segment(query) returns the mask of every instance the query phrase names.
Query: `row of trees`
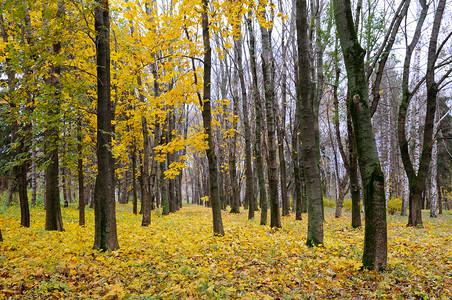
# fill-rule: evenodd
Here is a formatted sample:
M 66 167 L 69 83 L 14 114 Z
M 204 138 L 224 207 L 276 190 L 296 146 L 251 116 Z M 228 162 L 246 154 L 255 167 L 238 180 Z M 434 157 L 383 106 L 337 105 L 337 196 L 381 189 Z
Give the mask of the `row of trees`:
M 421 205 L 429 173 L 433 185 L 430 204 L 433 217 L 436 213 L 438 182 L 442 189 L 450 189 L 450 174 L 443 172 L 438 176 L 438 168 L 450 169 L 449 139 L 450 103 L 446 88 L 450 72 L 450 34 L 444 31 L 445 1 L 412 3 L 408 0 L 375 5 L 369 1 L 353 3 L 344 0 L 276 2 L 180 1 L 173 3 L 155 1 L 115 2 L 109 6 L 108 1 L 81 2 L 61 1 L 3 1 L 1 13 L 2 45 L 2 129 L 6 140 L 2 140 L 2 161 L 10 202 L 16 184 L 21 208 L 21 225 L 30 226 L 27 186 L 31 176 L 32 203 L 36 202 L 40 169 L 44 171 L 46 230 L 63 230 L 60 203 L 60 184 L 66 199 L 72 198 L 71 183 L 78 179 L 80 225 L 84 225 L 84 212 L 90 198 L 95 211 L 95 249 L 118 249 L 115 214 L 116 186 L 120 203 L 126 203 L 131 195 L 135 214 L 141 199 L 142 226 L 150 225 L 152 208 L 161 205 L 163 216 L 181 208 L 183 198 L 212 206 L 214 235 L 225 235 L 220 212 L 229 205 L 232 213 L 239 213 L 242 203 L 252 219 L 256 209 L 261 211 L 261 225 L 267 224 L 267 204 L 270 208 L 270 227 L 281 227 L 281 216 L 288 215 L 292 205 L 297 219 L 308 212 L 307 244 L 313 246 L 323 244 L 323 197 L 333 195 L 336 199 L 336 216 L 340 217 L 345 196 L 349 189 L 352 203 L 352 227 L 361 227 L 360 203 L 363 198 L 366 223 L 363 264 L 367 269 L 385 269 L 387 257 L 386 202 L 405 191 L 409 210 L 408 226 L 422 225 Z M 406 49 L 404 53 L 392 50 L 395 44 Z M 395 68 L 402 64 L 402 73 Z

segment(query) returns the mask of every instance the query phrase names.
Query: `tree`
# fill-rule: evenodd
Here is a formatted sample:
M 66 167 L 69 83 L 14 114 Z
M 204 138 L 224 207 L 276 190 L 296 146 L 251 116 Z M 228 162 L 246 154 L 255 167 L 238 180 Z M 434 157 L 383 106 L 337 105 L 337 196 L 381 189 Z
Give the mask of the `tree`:
M 255 132 L 254 151 L 256 162 L 259 195 L 259 199 L 261 214 L 260 225 L 266 225 L 267 221 L 267 196 L 265 184 L 264 165 L 262 152 L 263 150 L 262 133 L 263 129 L 262 122 L 262 108 L 258 84 L 256 54 L 255 47 L 256 49 L 255 37 L 252 22 L 252 12 L 250 10 L 246 19 L 246 23 L 249 36 L 249 45 L 251 69 L 252 85 L 255 115 Z
M 44 134 L 46 141 L 45 149 L 49 162 L 45 174 L 46 191 L 45 195 L 46 199 L 46 230 L 51 230 L 64 231 L 63 226 L 60 203 L 59 180 L 59 127 L 60 125 L 58 121 L 59 117 L 59 113 L 60 99 L 62 87 L 60 78 L 61 74 L 61 66 L 56 63 L 52 63 L 45 83 L 52 89 L 50 94 L 49 109 L 48 114 L 52 123 L 48 124 Z M 64 2 L 58 2 L 58 8 L 56 18 L 60 23 L 58 26 L 62 26 L 61 21 L 64 15 Z M 61 42 L 57 39 L 52 46 L 52 55 L 58 56 L 62 49 Z M 58 37 L 62 36 L 61 29 L 57 29 L 54 34 Z M 49 22 L 47 19 L 45 22 Z
M 77 162 L 78 179 L 79 203 L 79 225 L 84 227 L 85 223 L 85 197 L 84 178 L 83 163 L 83 159 L 82 130 L 81 117 L 80 115 L 77 124 L 77 130 L 78 128 L 77 137 L 77 153 L 78 157 Z
M 212 206 L 213 228 L 214 235 L 224 236 L 224 232 L 221 211 L 221 203 L 219 199 L 218 186 L 218 170 L 217 161 L 213 141 L 212 132 L 211 93 L 211 67 L 212 61 L 209 29 L 208 6 L 209 0 L 202 0 L 202 34 L 205 53 L 204 54 L 204 61 L 203 90 L 202 101 L 200 104 L 202 108 L 203 125 L 208 145 L 207 155 L 209 170 L 209 183 L 210 201 Z
M 441 79 L 435 82 L 435 70 L 437 66 L 438 53 L 437 48 L 438 37 L 445 5 L 445 0 L 440 0 L 436 10 L 431 34 L 429 44 L 427 62 L 427 71 L 425 77 L 427 92 L 427 105 L 424 123 L 424 129 L 421 150 L 422 148 L 417 174 L 409 155 L 408 143 L 405 132 L 405 123 L 407 110 L 411 99 L 423 81 L 418 82 L 413 91 L 409 91 L 408 85 L 409 81 L 409 70 L 412 53 L 417 44 L 421 34 L 423 21 L 425 20 L 428 8 L 427 4 L 424 0 L 420 1 L 422 9 L 421 13 L 412 42 L 407 46 L 403 72 L 403 92 L 402 101 L 399 108 L 398 131 L 398 137 L 402 160 L 408 178 L 409 186 L 409 207 L 408 226 L 422 226 L 422 195 L 426 188 L 426 181 L 432 156 L 432 151 L 434 132 L 433 132 L 437 102 L 437 96 L 441 83 L 445 80 L 452 70 L 448 70 Z
M 262 39 L 261 38 L 262 46 L 261 60 L 262 62 L 262 71 L 267 122 L 268 154 L 268 177 L 269 189 L 270 211 L 270 227 L 281 228 L 281 220 L 279 204 L 278 187 L 278 173 L 277 156 L 276 133 L 275 101 L 275 89 L 274 82 L 271 77 L 272 65 L 274 63 L 271 59 L 271 51 L 270 42 L 271 36 L 269 33 L 268 25 L 261 23 L 260 27 L 261 31 Z M 266 9 L 262 6 L 262 11 L 261 22 L 265 22 L 265 13 Z
M 255 200 L 254 193 L 254 182 L 252 164 L 251 141 L 251 133 L 248 114 L 248 102 L 242 62 L 242 40 L 241 36 L 234 38 L 234 44 L 236 53 L 237 61 L 236 61 L 241 90 L 242 101 L 243 119 L 245 147 L 245 171 L 246 183 L 245 198 L 244 202 L 248 204 L 248 219 L 254 218 L 254 211 L 255 209 L 254 204 Z
M 296 5 L 296 9 L 297 15 L 296 19 L 298 50 L 298 67 L 299 73 L 297 87 L 297 99 L 300 109 L 300 120 L 299 122 L 301 131 L 302 147 L 303 172 L 306 186 L 308 202 L 308 231 L 306 244 L 309 246 L 315 246 L 323 243 L 323 204 L 320 175 L 318 166 L 319 162 L 317 143 L 318 127 L 312 130 L 312 124 L 318 124 L 318 117 L 314 110 L 314 87 L 311 76 L 311 64 L 309 52 L 307 13 L 307 7 L 306 0 L 297 0 Z
M 114 250 L 119 248 L 116 226 L 115 203 L 113 184 L 113 171 L 111 147 L 111 136 L 112 132 L 111 119 L 110 80 L 110 61 L 109 30 L 110 26 L 108 0 L 96 0 L 95 12 L 96 50 L 97 74 L 97 146 L 98 172 L 95 185 L 94 200 L 95 226 L 95 232 L 94 249 L 107 250 Z
M 350 93 L 349 103 L 355 136 L 356 146 L 363 187 L 365 215 L 365 227 L 364 248 L 362 261 L 364 268 L 380 271 L 386 268 L 387 262 L 387 236 L 386 207 L 384 183 L 384 177 L 379 161 L 376 143 L 370 116 L 368 83 L 366 77 L 364 62 L 365 52 L 360 45 L 355 28 L 349 0 L 334 0 L 334 13 L 348 79 L 348 86 Z

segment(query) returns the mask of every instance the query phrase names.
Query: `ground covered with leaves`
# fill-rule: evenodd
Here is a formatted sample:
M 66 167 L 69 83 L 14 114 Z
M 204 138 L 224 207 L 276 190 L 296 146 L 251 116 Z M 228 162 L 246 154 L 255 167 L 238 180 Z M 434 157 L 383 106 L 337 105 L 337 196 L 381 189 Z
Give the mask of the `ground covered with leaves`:
M 62 209 L 65 232 L 48 232 L 44 230 L 45 215 L 42 207 L 32 208 L 32 228 L 21 228 L 19 224 L 20 212 L 17 206 L 0 211 L 0 224 L 4 240 L 0 245 L 0 298 L 41 299 L 91 299 L 95 298 L 116 299 L 212 299 L 232 298 L 253 299 L 294 299 L 353 298 L 357 299 L 382 298 L 394 299 L 421 298 L 452 299 L 452 214 L 445 214 L 436 219 L 424 217 L 424 228 L 406 228 L 406 218 L 389 215 L 388 224 L 389 269 L 381 273 L 360 270 L 364 230 L 351 228 L 348 214 L 337 220 L 328 210 L 325 222 L 325 246 L 316 248 L 307 248 L 304 243 L 307 230 L 307 216 L 303 214 L 303 221 L 295 221 L 293 215 L 282 219 L 282 229 L 277 232 L 259 224 L 259 214 L 254 221 L 248 221 L 244 212 L 238 215 L 223 213 L 225 237 L 212 236 L 210 209 L 197 206 L 186 206 L 175 214 L 163 217 L 154 211 L 151 227 L 141 227 L 141 217 L 132 215 L 130 206 L 119 206 L 117 215 L 120 250 L 101 253 L 92 249 L 94 235 L 93 211 L 87 209 L 87 226 L 79 227 L 76 207 Z

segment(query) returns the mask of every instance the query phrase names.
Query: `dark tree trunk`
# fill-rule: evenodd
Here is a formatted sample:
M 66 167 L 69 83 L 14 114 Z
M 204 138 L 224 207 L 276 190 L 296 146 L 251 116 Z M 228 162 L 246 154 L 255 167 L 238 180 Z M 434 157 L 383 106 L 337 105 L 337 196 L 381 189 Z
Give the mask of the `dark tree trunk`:
M 365 219 L 365 234 L 364 238 L 363 267 L 379 271 L 385 269 L 387 264 L 387 237 L 386 206 L 384 184 L 384 176 L 379 162 L 377 148 L 370 115 L 368 83 L 366 79 L 364 60 L 365 52 L 359 43 L 355 29 L 351 9 L 351 4 L 349 0 L 333 0 L 336 22 L 348 78 L 348 84 L 350 92 L 350 98 L 349 102 L 354 130 L 359 164 L 364 189 Z
M 212 206 L 213 228 L 214 235 L 224 236 L 224 232 L 221 211 L 221 203 L 219 199 L 218 186 L 218 178 L 217 159 L 215 153 L 215 147 L 213 143 L 212 119 L 211 106 L 211 65 L 212 61 L 209 29 L 208 10 L 208 0 L 202 0 L 202 31 L 204 50 L 204 74 L 202 103 L 200 103 L 202 109 L 203 125 L 207 138 L 208 149 L 206 149 L 209 168 L 209 181 L 210 203 Z
M 127 192 L 128 186 L 127 182 L 128 174 L 127 169 L 124 169 L 122 173 L 121 184 L 120 182 L 119 198 L 118 202 L 121 204 L 127 204 L 128 190 Z M 125 168 L 125 165 L 124 167 Z
M 237 159 L 236 155 L 237 143 L 237 134 L 235 133 L 230 143 L 229 150 L 229 171 L 231 186 L 231 213 L 240 213 L 240 192 L 238 180 L 237 175 Z M 238 96 L 235 91 L 233 97 L 233 114 L 238 117 Z M 237 132 L 238 119 L 234 118 L 232 124 L 232 128 Z M 245 202 L 243 207 L 246 209 L 248 204 L 249 203 Z M 238 84 L 235 81 L 234 85 Z
M 138 201 L 137 192 L 136 175 L 137 177 L 136 170 L 136 154 L 135 147 L 133 144 L 131 152 L 132 168 L 132 186 L 133 206 L 133 214 L 137 215 L 138 211 Z
M 142 119 L 143 135 L 143 148 L 144 150 L 143 157 L 142 184 L 143 189 L 142 190 L 142 200 L 141 204 L 142 222 L 142 226 L 146 226 L 150 225 L 151 221 L 151 200 L 149 178 L 149 158 L 150 160 L 149 138 L 146 118 L 143 115 Z
M 422 148 L 417 175 L 412 162 L 408 150 L 408 143 L 405 133 L 405 125 L 406 115 L 410 101 L 415 92 L 409 90 L 409 79 L 411 56 L 420 38 L 423 23 L 427 13 L 428 7 L 425 1 L 421 1 L 422 11 L 417 23 L 416 30 L 412 41 L 406 50 L 406 54 L 403 71 L 402 85 L 403 93 L 402 101 L 399 108 L 398 131 L 398 137 L 402 160 L 409 182 L 409 207 L 408 226 L 422 226 L 422 216 L 421 209 L 423 205 L 423 200 L 422 196 L 425 192 L 426 180 L 428 173 L 432 155 L 433 131 L 439 83 L 435 83 L 435 63 L 437 59 L 437 41 L 446 0 L 440 0 L 436 10 L 431 34 L 429 43 L 427 63 L 426 83 L 427 89 L 427 105 L 422 143 Z
M 350 105 L 347 105 L 347 132 L 348 136 L 349 158 L 349 167 L 350 185 L 350 189 L 352 204 L 352 227 L 355 228 L 362 226 L 361 217 L 361 204 L 360 206 L 361 198 L 360 185 L 359 180 L 358 167 L 358 163 L 356 147 L 355 139 L 353 129 L 350 109 Z
M 7 206 L 8 208 L 11 204 L 13 199 L 14 190 L 16 185 L 16 176 L 12 174 L 15 173 L 14 170 L 10 170 L 9 172 L 7 190 Z
M 111 113 L 110 86 L 110 60 L 109 37 L 109 13 L 108 0 L 96 0 L 95 15 L 96 45 L 97 75 L 97 96 L 98 100 L 97 115 L 97 146 L 98 172 L 96 180 L 94 196 L 95 230 L 94 249 L 107 250 L 114 250 L 119 248 L 117 236 L 115 208 L 115 201 L 113 185 L 113 172 L 111 146 L 112 118 Z
M 287 177 L 286 162 L 284 152 L 284 141 L 286 133 L 285 126 L 286 126 L 287 92 L 287 64 L 286 59 L 287 45 L 285 42 L 285 29 L 283 25 L 282 32 L 282 58 L 283 64 L 281 78 L 281 103 L 282 109 L 280 118 L 282 122 L 278 122 L 278 149 L 280 169 L 281 198 L 282 206 L 282 216 L 289 215 L 290 211 L 290 206 L 288 194 L 287 189 Z M 282 8 L 282 4 L 280 0 L 280 5 Z
M 254 213 L 255 209 L 254 205 L 255 201 L 253 175 L 252 163 L 251 140 L 251 136 L 249 120 L 248 113 L 248 101 L 244 76 L 242 61 L 242 41 L 241 37 L 237 37 L 235 41 L 235 45 L 237 53 L 237 60 L 238 72 L 240 83 L 241 89 L 242 103 L 243 117 L 245 145 L 245 170 L 246 184 L 245 197 L 244 202 L 248 204 L 248 219 L 254 218 Z
M 276 144 L 276 118 L 274 114 L 275 97 L 274 94 L 275 90 L 274 83 L 271 79 L 271 73 L 272 67 L 270 41 L 271 37 L 268 29 L 261 25 L 262 43 L 262 53 L 261 57 L 262 61 L 262 73 L 264 86 L 267 126 L 268 148 L 268 177 L 269 189 L 270 211 L 270 227 L 275 228 L 281 228 L 281 220 L 279 204 L 278 185 L 277 145 Z
M 300 131 L 299 126 L 300 114 L 299 103 L 297 103 L 296 106 L 295 118 L 294 122 L 294 126 L 292 134 L 292 158 L 293 162 L 294 192 L 294 199 L 293 199 L 295 207 L 295 220 L 302 220 L 302 212 L 303 207 L 302 200 L 302 192 L 303 186 L 300 169 L 300 155 L 299 157 L 300 150 L 300 146 L 299 135 Z
M 58 136 L 58 132 L 55 127 L 46 130 L 45 136 L 47 140 L 48 145 L 46 146 L 47 150 L 47 155 L 50 161 L 45 173 L 46 203 L 46 224 L 45 226 L 46 230 L 54 230 L 63 231 L 63 227 L 60 203 L 60 197 L 58 177 L 59 171 L 58 150 L 57 141 L 53 140 Z
M 61 183 L 63 195 L 63 200 L 64 206 L 65 208 L 69 207 L 68 195 L 67 184 L 66 180 L 67 180 L 66 172 L 66 168 L 62 167 L 61 170 Z M 46 187 L 48 182 L 46 179 Z M 53 147 L 52 144 L 51 147 Z M 51 138 L 50 136 L 49 138 Z M 47 196 L 47 193 L 46 194 Z
M 21 226 L 30 227 L 30 217 L 27 190 L 27 173 L 28 169 L 27 162 L 26 160 L 19 165 L 14 167 L 12 171 L 13 175 L 11 176 L 10 183 L 8 186 L 8 198 L 7 202 L 8 206 L 11 204 L 13 195 L 15 178 L 17 178 L 17 183 L 19 194 L 19 198 L 21 213 Z M 11 130 L 12 144 L 18 143 L 18 145 L 15 150 L 16 160 L 21 156 L 26 157 L 28 150 L 25 141 L 25 137 L 19 137 L 19 124 L 17 119 L 12 120 Z M 13 93 L 15 89 L 15 71 L 10 65 L 10 59 L 7 55 L 5 61 L 8 89 L 10 99 L 13 99 Z M 0 20 L 3 42 L 8 44 L 8 33 L 6 29 L 4 17 L 0 12 Z M 30 19 L 26 5 L 25 8 L 25 15 L 24 22 L 27 27 L 29 27 Z M 9 102 L 10 107 L 13 112 L 16 112 L 18 108 L 14 102 Z M 27 133 L 28 129 L 24 128 L 23 132 Z M 25 70 L 26 74 L 30 73 L 30 70 Z M 27 39 L 31 39 L 29 35 Z M 27 36 L 29 32 L 27 29 Z
M 307 17 L 307 9 L 306 0 L 297 0 L 296 5 L 297 15 L 296 20 L 298 48 L 298 60 L 299 80 L 297 84 L 297 100 L 300 104 L 300 122 L 302 145 L 303 172 L 306 186 L 308 202 L 308 232 L 306 244 L 309 246 L 315 246 L 323 243 L 323 204 L 320 175 L 318 167 L 318 155 L 316 134 L 316 129 L 313 130 L 312 125 L 318 123 L 314 108 L 314 87 L 310 76 L 311 72 L 311 64 L 309 56 L 309 43 L 307 33 L 308 28 Z
M 59 141 L 59 126 L 58 121 L 53 124 L 49 124 L 44 134 L 45 138 L 45 143 L 46 155 L 49 161 L 49 163 L 45 173 L 46 203 L 46 220 L 45 229 L 48 230 L 64 231 L 61 212 L 59 186 L 59 156 L 58 158 L 59 149 L 58 145 Z M 52 65 L 49 71 L 49 75 L 45 83 L 53 88 L 50 104 L 49 116 L 52 119 L 58 120 L 61 89 L 62 89 L 60 77 L 61 71 L 61 67 L 58 65 Z M 64 4 L 60 2 L 58 5 L 57 18 L 62 18 L 64 13 Z M 58 55 L 61 50 L 61 43 L 59 42 L 53 44 L 53 54 Z M 62 179 L 65 179 L 64 174 Z
M 437 180 L 438 196 L 438 214 L 441 215 L 443 214 L 443 210 L 442 195 L 440 186 L 439 177 L 440 176 L 437 176 Z
M 32 144 L 32 163 L 31 170 L 32 168 L 31 175 L 31 183 L 32 187 L 31 200 L 31 205 L 34 206 L 36 205 L 37 195 L 38 185 L 37 180 L 38 182 L 37 162 L 36 164 L 37 157 L 37 153 L 36 144 L 35 146 L 33 142 Z
M 19 198 L 21 213 L 21 226 L 26 227 L 30 227 L 30 219 L 29 204 L 27 190 L 27 180 L 28 164 L 25 160 L 22 164 L 14 168 L 16 174 L 17 174 Z M 26 153 L 26 147 L 24 142 L 20 141 L 16 151 L 16 156 L 22 155 Z M 16 122 L 13 126 L 13 140 L 15 141 L 19 140 L 18 133 L 18 127 Z
M 82 131 L 81 116 L 80 116 L 77 124 L 78 130 L 77 137 L 78 165 L 78 174 L 79 208 L 79 225 L 84 227 L 85 223 L 85 194 L 84 183 L 83 160 L 83 154 L 82 135 Z
M 259 191 L 259 199 L 261 214 L 260 225 L 266 225 L 267 221 L 267 196 L 265 184 L 264 165 L 262 153 L 263 149 L 262 137 L 261 135 L 263 130 L 262 121 L 262 108 L 258 84 L 256 60 L 255 47 L 255 40 L 254 31 L 252 25 L 251 10 L 246 21 L 250 39 L 250 52 L 251 70 L 253 90 L 253 94 L 255 114 L 255 136 L 254 151 L 256 162 L 257 175 Z

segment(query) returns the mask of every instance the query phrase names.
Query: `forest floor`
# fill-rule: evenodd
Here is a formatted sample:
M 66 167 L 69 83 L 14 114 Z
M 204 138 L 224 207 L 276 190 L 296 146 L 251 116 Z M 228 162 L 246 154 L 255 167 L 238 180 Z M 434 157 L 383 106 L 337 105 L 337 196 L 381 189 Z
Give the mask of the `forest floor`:
M 375 298 L 382 299 L 452 299 L 452 213 L 448 212 L 436 219 L 430 219 L 425 211 L 423 228 L 406 228 L 406 217 L 388 216 L 388 269 L 381 273 L 360 270 L 364 229 L 351 229 L 349 211 L 341 219 L 335 219 L 332 211 L 327 208 L 325 222 L 325 243 L 323 247 L 309 248 L 304 245 L 307 229 L 307 215 L 303 215 L 303 221 L 294 221 L 294 215 L 282 218 L 282 229 L 277 231 L 259 225 L 259 212 L 254 220 L 248 221 L 245 211 L 237 215 L 223 213 L 225 237 L 214 237 L 211 228 L 211 210 L 204 207 L 188 205 L 175 214 L 162 217 L 154 210 L 151 227 L 141 227 L 141 217 L 132 214 L 130 205 L 117 205 L 119 250 L 103 253 L 92 250 L 94 232 L 93 209 L 87 209 L 87 227 L 78 227 L 78 213 L 75 206 L 62 209 L 65 232 L 48 232 L 44 230 L 45 214 L 42 207 L 31 208 L 32 228 L 20 228 L 20 212 L 17 206 L 0 209 L 0 226 L 4 240 L 0 245 L 0 299 L 96 299 L 219 299 L 223 298 L 260 299 L 370 299 Z

